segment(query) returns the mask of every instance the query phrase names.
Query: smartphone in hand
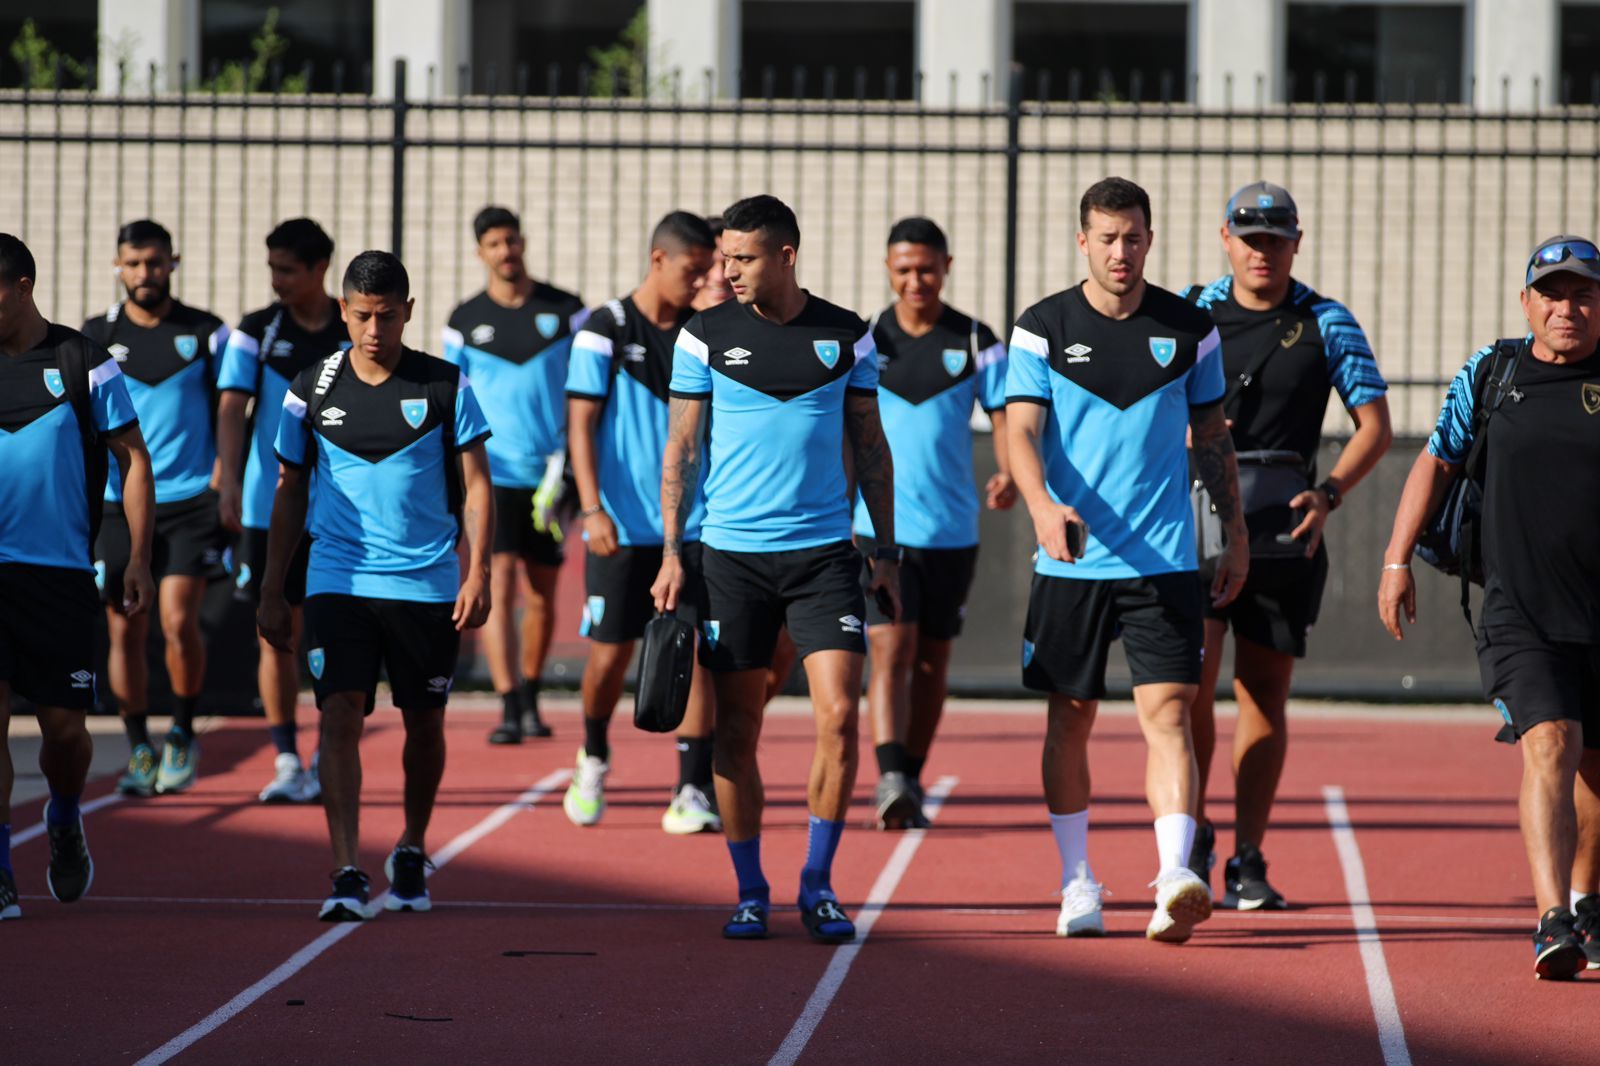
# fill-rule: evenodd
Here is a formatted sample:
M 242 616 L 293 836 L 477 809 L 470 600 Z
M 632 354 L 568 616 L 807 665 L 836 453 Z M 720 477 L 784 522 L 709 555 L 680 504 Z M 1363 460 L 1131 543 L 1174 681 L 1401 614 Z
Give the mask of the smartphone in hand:
M 1077 521 L 1067 521 L 1065 528 L 1065 538 L 1067 550 L 1075 560 L 1082 557 L 1085 548 L 1086 532 L 1084 525 Z

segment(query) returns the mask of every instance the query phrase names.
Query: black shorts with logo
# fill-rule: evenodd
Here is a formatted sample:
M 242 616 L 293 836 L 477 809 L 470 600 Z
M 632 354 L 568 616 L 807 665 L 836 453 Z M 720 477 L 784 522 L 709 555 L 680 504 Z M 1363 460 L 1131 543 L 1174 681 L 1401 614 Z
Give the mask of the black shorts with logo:
M 860 537 L 857 542 L 864 559 L 861 577 L 869 626 L 892 622 L 916 623 L 920 634 L 931 639 L 950 640 L 960 635 L 964 619 L 966 601 L 974 578 L 978 546 L 957 549 L 905 548 L 900 571 L 900 617 L 892 620 L 879 610 L 870 592 L 872 555 L 876 545 L 872 538 Z
M 769 668 L 780 627 L 786 626 L 801 660 L 817 651 L 842 650 L 865 655 L 864 624 L 865 605 L 859 576 L 862 565 L 860 555 L 848 540 L 810 548 L 762 553 L 725 552 L 704 545 L 702 559 L 703 591 L 699 662 L 716 673 Z
M 547 531 L 536 530 L 533 518 L 533 489 L 500 487 L 493 488 L 495 508 L 495 524 L 492 550 L 493 554 L 512 553 L 537 565 L 559 567 L 565 558 L 564 545 Z
M 1034 574 L 1023 640 L 1023 683 L 1031 690 L 1063 694 L 1078 699 L 1099 699 L 1105 695 L 1105 673 L 1111 642 L 1122 639 L 1135 686 L 1156 683 L 1198 684 L 1203 653 L 1203 599 L 1200 582 L 1194 570 L 1128 579 L 1078 579 Z
M 1325 542 L 1311 559 L 1252 559 L 1246 582 L 1238 597 L 1224 608 L 1210 605 L 1209 585 L 1202 580 L 1202 599 L 1206 606 L 1206 618 L 1224 620 L 1236 636 L 1272 650 L 1299 658 L 1305 658 L 1309 633 L 1319 614 L 1328 572 L 1328 557 Z
M 613 555 L 601 557 L 589 551 L 585 559 L 585 581 L 586 597 L 579 634 L 599 643 L 615 644 L 641 639 L 647 623 L 655 616 L 654 600 L 651 590 L 661 567 L 663 550 L 660 545 L 618 546 Z M 678 618 L 694 626 L 700 623 L 699 596 L 702 588 L 701 569 L 702 548 L 698 541 L 682 545 L 681 560 L 685 573 L 685 584 L 675 612 Z
M 1485 623 L 1478 627 L 1477 652 L 1483 689 L 1506 723 L 1498 738 L 1513 744 L 1531 727 L 1547 721 L 1571 720 L 1582 723 L 1584 748 L 1600 748 L 1600 649 L 1592 644 L 1551 642 L 1525 626 Z
M 36 706 L 86 711 L 92 707 L 95 693 L 95 631 L 101 608 L 93 574 L 89 571 L 15 563 L 0 563 L 0 681 Z
M 222 560 L 225 541 L 219 517 L 217 494 L 208 488 L 193 498 L 156 505 L 151 561 L 152 575 L 157 582 L 168 576 L 200 577 L 210 580 L 225 576 Z M 124 598 L 123 577 L 131 555 L 131 536 L 125 513 L 120 503 L 106 502 L 95 552 L 103 602 L 120 612 Z
M 461 637 L 452 620 L 454 603 L 430 603 L 371 598 L 340 594 L 318 594 L 308 597 L 304 603 L 307 659 L 319 708 L 330 694 L 359 691 L 367 695 L 366 713 L 372 713 L 380 668 L 387 673 L 394 705 L 404 711 L 434 710 L 446 704 L 457 662 Z
M 259 603 L 261 582 L 266 569 L 268 530 L 245 528 L 233 552 L 235 599 L 251 603 Z M 291 606 L 299 606 L 305 601 L 306 579 L 311 539 L 310 535 L 302 535 L 285 576 L 284 597 Z

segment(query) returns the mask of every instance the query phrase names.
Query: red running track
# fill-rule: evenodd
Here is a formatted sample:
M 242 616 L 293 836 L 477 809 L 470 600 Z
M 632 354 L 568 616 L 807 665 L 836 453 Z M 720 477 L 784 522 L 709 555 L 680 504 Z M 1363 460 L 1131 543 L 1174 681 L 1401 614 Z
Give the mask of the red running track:
M 0 1002 L 0 1062 L 809 1062 L 961 1061 L 1451 1063 L 1579 1061 L 1591 1054 L 1580 1018 L 1600 980 L 1553 985 L 1532 980 L 1529 934 L 1534 917 L 1515 814 L 1516 754 L 1490 742 L 1496 716 L 1373 712 L 1298 717 L 1277 818 L 1266 843 L 1274 881 L 1297 907 L 1287 913 L 1219 914 L 1182 947 L 1144 941 L 1156 855 L 1141 783 L 1143 748 L 1133 719 L 1108 707 L 1093 742 L 1092 860 L 1110 895 L 1105 941 L 1064 941 L 1053 936 L 1058 867 L 1037 784 L 1042 718 L 1036 705 L 953 707 L 929 772 L 952 790 L 926 835 L 866 831 L 868 781 L 837 861 L 836 889 L 872 932 L 857 948 L 833 949 L 808 942 L 792 909 L 778 909 L 770 942 L 729 944 L 718 937 L 734 888 L 720 837 L 671 838 L 658 829 L 676 763 L 671 743 L 616 722 L 608 814 L 599 828 L 577 829 L 560 812 L 560 797 L 579 733 L 572 707 L 556 705 L 554 740 L 495 750 L 482 741 L 492 717 L 480 710 L 451 711 L 450 758 L 430 847 L 448 859 L 432 882 L 436 910 L 334 927 L 313 920 L 330 865 L 320 810 L 255 805 L 273 756 L 259 723 L 227 722 L 205 736 L 201 784 L 184 797 L 111 802 L 86 818 L 98 874 L 90 897 L 68 908 L 44 895 L 44 840 L 34 837 L 14 849 L 25 919 L 0 926 L 8 988 Z M 770 793 L 764 854 L 777 901 L 790 902 L 803 853 L 810 718 L 791 711 L 770 718 L 762 759 Z M 383 856 L 400 828 L 399 720 L 380 711 L 365 741 L 364 863 L 380 884 Z M 1232 843 L 1226 781 L 1212 791 L 1223 851 Z M 1341 790 L 1351 824 L 1340 849 L 1329 788 Z M 529 807 L 503 807 L 542 782 L 550 789 Z M 38 802 L 18 807 L 14 824 L 26 828 L 41 814 Z

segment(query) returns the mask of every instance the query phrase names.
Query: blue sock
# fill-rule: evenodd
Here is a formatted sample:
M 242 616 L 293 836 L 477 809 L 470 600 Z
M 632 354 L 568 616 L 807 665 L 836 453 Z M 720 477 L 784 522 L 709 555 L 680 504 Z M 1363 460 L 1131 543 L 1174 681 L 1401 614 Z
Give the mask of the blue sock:
M 0 869 L 9 873 L 13 872 L 11 862 L 10 847 L 11 827 L 10 823 L 0 823 Z
M 65 796 L 55 793 L 52 789 L 49 802 L 46 807 L 46 821 L 53 826 L 62 826 L 74 824 L 79 818 L 79 795 Z
M 770 902 L 770 889 L 762 871 L 760 856 L 760 834 L 748 841 L 738 842 L 729 841 L 727 845 L 735 868 L 740 901 L 756 900 L 765 904 Z
M 824 893 L 831 895 L 831 866 L 841 838 L 845 823 L 841 821 L 831 821 L 812 815 L 809 819 L 808 845 L 807 854 L 801 874 L 801 886 L 800 899 L 802 906 L 810 906 Z
M 278 753 L 298 754 L 296 743 L 296 727 L 290 723 L 283 725 L 273 725 L 269 727 L 269 732 Z

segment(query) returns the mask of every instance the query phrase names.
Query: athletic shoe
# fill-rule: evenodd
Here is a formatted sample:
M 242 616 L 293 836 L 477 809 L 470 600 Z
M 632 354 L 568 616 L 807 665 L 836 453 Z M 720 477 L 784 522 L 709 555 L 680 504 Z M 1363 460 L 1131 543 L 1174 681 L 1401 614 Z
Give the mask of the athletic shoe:
M 768 932 L 768 905 L 758 900 L 741 901 L 733 914 L 723 927 L 723 937 L 727 939 L 742 940 L 766 939 Z
M 174 727 L 166 736 L 155 787 L 157 792 L 163 794 L 176 794 L 185 791 L 192 786 L 197 778 L 199 751 L 198 739 Z
M 13 871 L 6 869 L 0 869 L 0 921 L 18 919 L 22 916 Z
M 390 885 L 384 904 L 386 910 L 424 912 L 431 910 L 431 902 L 426 881 L 428 872 L 435 867 L 419 847 L 401 846 L 392 851 L 385 864 L 385 873 Z
M 722 827 L 720 818 L 713 809 L 704 791 L 695 785 L 685 784 L 679 789 L 662 818 L 662 827 L 665 832 L 676 835 L 688 835 L 703 832 L 720 832 Z
M 1574 917 L 1569 910 L 1555 906 L 1544 914 L 1533 937 L 1536 978 L 1548 980 L 1571 980 L 1587 967 L 1583 935 L 1576 930 Z
M 881 775 L 876 791 L 877 827 L 882 830 L 901 830 L 913 827 L 921 812 L 915 793 L 908 776 L 904 772 L 892 771 Z
M 1587 969 L 1594 970 L 1600 969 L 1600 895 L 1590 894 L 1579 899 L 1574 907 L 1576 931 L 1583 937 L 1585 954 L 1587 961 Z
M 492 745 L 516 745 L 521 743 L 522 737 L 522 731 L 518 722 L 502 720 L 492 731 L 488 737 L 488 742 Z
M 820 943 L 837 944 L 852 941 L 856 935 L 855 926 L 833 897 L 820 897 L 813 906 L 807 907 L 803 899 L 798 904 L 803 924 L 811 937 Z
M 1146 931 L 1147 939 L 1173 943 L 1183 943 L 1189 939 L 1195 926 L 1209 918 L 1212 912 L 1212 896 L 1209 887 L 1187 867 L 1176 867 L 1162 873 L 1151 886 L 1156 888 L 1156 907 Z
M 1062 937 L 1100 937 L 1105 935 L 1102 913 L 1103 886 L 1089 877 L 1086 863 L 1078 863 L 1074 878 L 1061 890 L 1062 902 L 1055 933 Z
M 304 770 L 298 755 L 292 752 L 281 752 L 274 759 L 275 774 L 271 782 L 260 791 L 259 801 L 264 804 L 278 804 L 299 802 L 303 801 L 304 781 Z
M 68 903 L 76 901 L 86 894 L 92 884 L 94 873 L 94 866 L 87 844 L 81 815 L 72 822 L 65 825 L 52 825 L 49 820 L 49 803 L 46 804 L 45 825 L 49 842 L 50 858 L 46 876 L 50 893 L 59 902 Z
M 302 774 L 299 801 L 303 803 L 316 803 L 320 801 L 321 791 L 319 767 L 320 767 L 320 751 L 314 754 L 310 764 Z
M 563 808 L 572 823 L 579 826 L 592 826 L 599 822 L 605 810 L 604 783 L 609 770 L 609 763 L 588 756 L 584 750 L 579 749 L 575 773 L 563 800 Z
M 1282 910 L 1287 908 L 1287 901 L 1266 879 L 1267 864 L 1259 848 L 1253 845 L 1241 844 L 1235 856 L 1226 863 L 1225 870 L 1223 907 L 1245 911 L 1261 909 L 1268 910 Z
M 1186 865 L 1203 881 L 1210 885 L 1210 876 L 1216 862 L 1215 845 L 1215 828 L 1210 822 L 1204 822 L 1198 826 L 1188 860 Z
M 148 797 L 155 795 L 157 776 L 157 761 L 153 748 L 147 744 L 138 744 L 133 747 L 126 770 L 117 781 L 117 789 L 121 794 Z
M 523 736 L 533 738 L 547 738 L 553 735 L 552 729 L 543 722 L 538 707 L 525 708 L 521 714 L 520 731 Z
M 333 884 L 332 890 L 321 906 L 318 917 L 324 921 L 366 921 L 375 915 L 369 901 L 370 883 L 366 874 L 353 866 L 347 866 L 330 874 Z

